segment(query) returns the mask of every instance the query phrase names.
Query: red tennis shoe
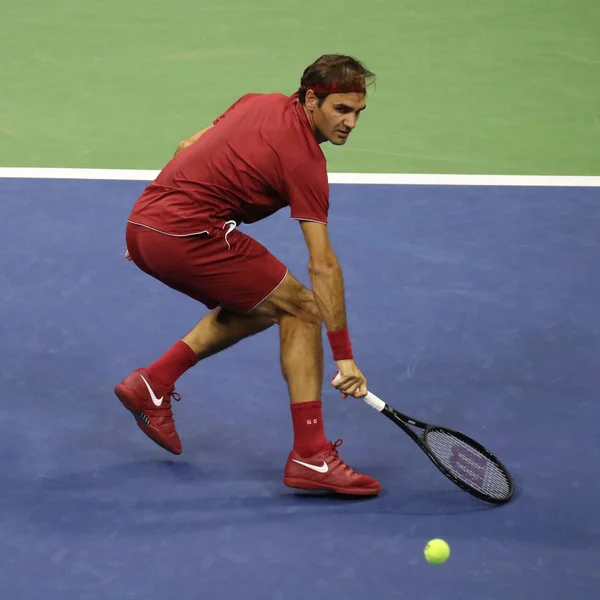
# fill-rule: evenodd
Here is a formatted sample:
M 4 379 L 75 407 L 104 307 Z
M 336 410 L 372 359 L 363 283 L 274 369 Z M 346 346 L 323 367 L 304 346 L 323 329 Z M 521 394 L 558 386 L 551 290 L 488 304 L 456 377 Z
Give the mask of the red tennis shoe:
M 151 439 L 165 449 L 174 454 L 181 454 L 182 446 L 179 436 L 176 430 L 171 408 L 171 397 L 179 402 L 180 396 L 174 392 L 174 386 L 167 387 L 152 381 L 145 369 L 137 369 L 114 388 L 115 395 L 121 402 L 133 415 L 140 429 Z
M 327 490 L 342 494 L 357 495 L 377 495 L 381 489 L 380 483 L 368 475 L 362 474 L 354 470 L 339 457 L 337 448 L 342 444 L 342 440 L 338 440 L 333 444 L 329 441 L 324 450 L 308 458 L 301 457 L 292 449 L 285 467 L 283 483 L 290 487 L 308 490 Z

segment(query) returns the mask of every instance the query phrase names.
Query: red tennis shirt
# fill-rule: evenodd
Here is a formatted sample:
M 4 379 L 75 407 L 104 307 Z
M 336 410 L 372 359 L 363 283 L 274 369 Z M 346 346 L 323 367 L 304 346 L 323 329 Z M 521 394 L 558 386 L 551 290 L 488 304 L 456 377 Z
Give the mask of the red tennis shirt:
M 214 122 L 212 127 L 201 136 L 199 140 L 173 158 L 137 200 L 128 220 L 171 235 L 186 236 L 209 231 L 211 227 L 222 228 L 224 222 L 232 220 L 237 224 L 256 222 L 289 205 L 291 218 L 327 223 L 329 204 L 329 189 L 325 157 L 311 129 L 306 115 L 295 94 L 291 96 L 280 94 L 249 94 L 242 97 Z

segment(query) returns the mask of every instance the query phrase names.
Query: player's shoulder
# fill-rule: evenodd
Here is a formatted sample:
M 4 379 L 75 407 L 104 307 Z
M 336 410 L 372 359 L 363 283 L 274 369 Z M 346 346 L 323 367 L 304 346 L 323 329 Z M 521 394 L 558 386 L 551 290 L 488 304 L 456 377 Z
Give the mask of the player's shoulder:
M 285 111 L 285 107 L 291 103 L 291 97 L 281 93 L 267 93 L 249 92 L 238 98 L 230 108 L 230 110 L 242 108 L 249 110 L 262 110 L 267 111 L 277 110 L 278 107 Z
M 249 93 L 244 96 L 248 101 L 252 101 L 267 104 L 287 105 L 293 103 L 293 97 L 282 93 L 276 92 L 268 92 L 266 93 Z
M 276 92 L 250 92 L 242 95 L 239 99 L 242 100 L 258 100 L 280 102 L 289 102 L 295 96 L 290 96 L 282 93 Z

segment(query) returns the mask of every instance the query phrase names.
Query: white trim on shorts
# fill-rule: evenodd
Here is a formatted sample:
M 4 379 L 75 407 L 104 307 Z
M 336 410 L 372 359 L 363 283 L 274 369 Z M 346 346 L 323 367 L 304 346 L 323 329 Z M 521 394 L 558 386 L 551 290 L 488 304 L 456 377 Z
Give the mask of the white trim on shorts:
M 287 267 L 283 277 L 279 283 L 262 299 L 259 302 L 246 312 L 246 314 L 250 313 L 251 311 L 255 309 L 266 300 L 268 299 L 270 295 L 271 295 L 280 287 L 288 273 L 289 269 L 288 271 Z
M 133 221 L 128 219 L 127 221 L 128 223 L 143 227 L 162 234 L 172 237 L 182 238 L 183 237 L 189 237 L 197 235 L 205 234 L 209 234 L 208 230 L 193 233 L 183 234 L 174 234 L 162 231 L 144 224 Z

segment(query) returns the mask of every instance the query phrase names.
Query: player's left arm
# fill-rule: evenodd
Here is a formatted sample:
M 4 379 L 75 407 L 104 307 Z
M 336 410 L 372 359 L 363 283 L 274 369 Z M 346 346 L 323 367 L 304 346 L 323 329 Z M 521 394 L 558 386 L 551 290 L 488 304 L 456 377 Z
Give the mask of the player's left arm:
M 195 143 L 204 133 L 214 126 L 212 124 L 207 127 L 199 131 L 190 137 L 185 140 L 181 141 L 178 145 L 177 149 L 174 156 L 178 154 L 183 150 Z
M 233 104 L 222 114 L 217 118 L 207 127 L 201 130 L 185 140 L 180 142 L 175 153 L 175 156 L 188 147 L 192 145 L 205 133 L 210 129 L 234 110 L 245 102 L 257 95 L 252 93 L 244 95 Z

